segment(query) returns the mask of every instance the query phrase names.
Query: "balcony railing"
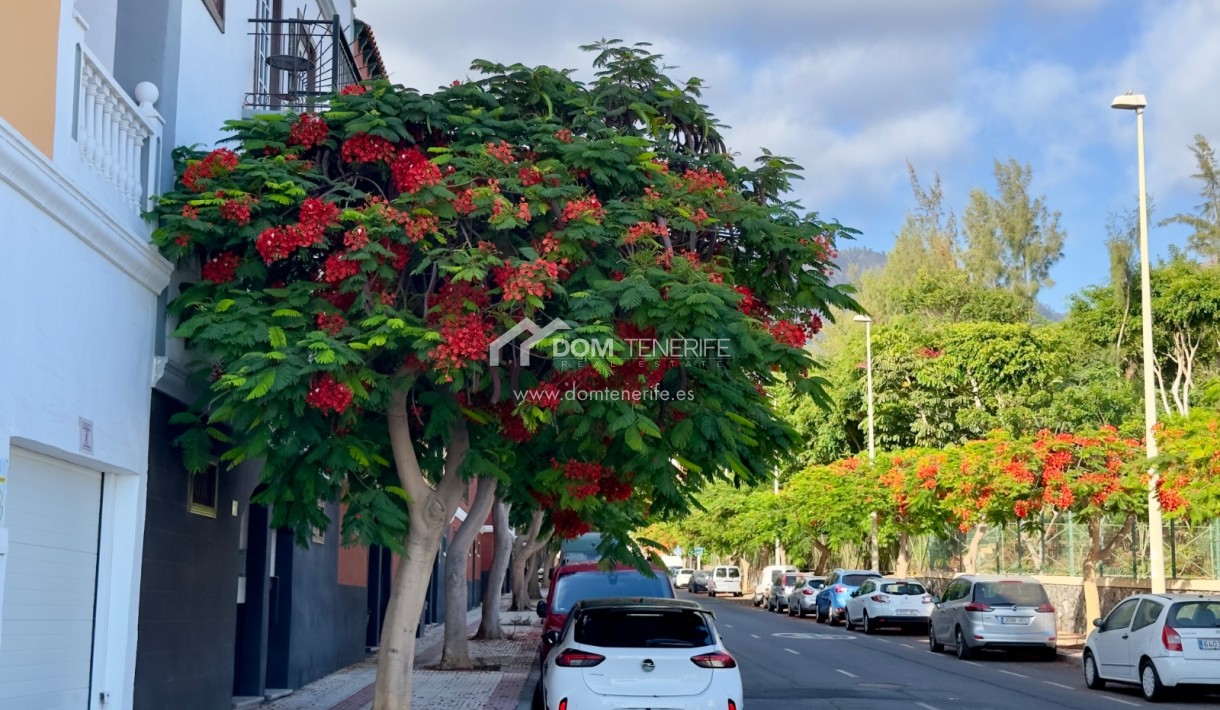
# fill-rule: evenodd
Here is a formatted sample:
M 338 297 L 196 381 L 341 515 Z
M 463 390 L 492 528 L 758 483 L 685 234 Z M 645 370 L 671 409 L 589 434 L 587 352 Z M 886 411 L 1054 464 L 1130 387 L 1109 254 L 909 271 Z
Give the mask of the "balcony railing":
M 156 191 L 158 158 L 161 135 L 162 120 L 153 106 L 158 97 L 158 90 L 152 83 L 144 82 L 135 87 L 136 101 L 132 100 L 85 45 L 81 42 L 78 46 L 78 87 L 75 135 L 83 162 L 95 170 L 138 212 L 148 209 L 151 197 Z
M 254 67 L 253 88 L 246 98 L 246 106 L 256 111 L 313 111 L 325 108 L 325 97 L 359 80 L 357 65 L 338 16 L 332 18 L 312 20 L 299 19 L 258 18 L 250 20 L 254 42 Z

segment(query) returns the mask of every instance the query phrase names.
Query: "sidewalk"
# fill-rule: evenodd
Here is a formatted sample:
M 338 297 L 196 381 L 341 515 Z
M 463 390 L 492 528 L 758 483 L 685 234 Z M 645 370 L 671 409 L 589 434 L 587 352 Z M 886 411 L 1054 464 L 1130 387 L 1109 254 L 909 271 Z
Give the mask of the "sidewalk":
M 444 624 L 437 624 L 426 630 L 422 638 L 417 639 L 413 688 L 413 707 L 428 710 L 517 710 L 522 698 L 529 699 L 532 694 L 531 672 L 536 662 L 541 627 L 534 613 L 502 611 L 508 606 L 511 595 L 501 597 L 501 622 L 508 639 L 496 641 L 470 641 L 470 656 L 476 663 L 499 664 L 499 670 L 457 671 L 423 670 L 439 662 L 443 646 Z M 258 706 L 259 710 L 367 710 L 371 709 L 376 672 L 376 654 L 364 660 L 312 683 L 294 692 L 290 696 Z M 470 637 L 478 630 L 482 609 L 476 608 L 467 613 L 467 632 Z

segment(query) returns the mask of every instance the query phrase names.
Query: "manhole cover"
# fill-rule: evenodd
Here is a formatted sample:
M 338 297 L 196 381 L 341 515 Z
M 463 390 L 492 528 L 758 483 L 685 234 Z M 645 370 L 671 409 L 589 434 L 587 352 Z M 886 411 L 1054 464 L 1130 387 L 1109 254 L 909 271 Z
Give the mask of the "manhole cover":
M 883 683 L 859 683 L 858 686 L 862 688 L 881 690 L 900 690 L 904 688 L 904 686 L 899 684 Z

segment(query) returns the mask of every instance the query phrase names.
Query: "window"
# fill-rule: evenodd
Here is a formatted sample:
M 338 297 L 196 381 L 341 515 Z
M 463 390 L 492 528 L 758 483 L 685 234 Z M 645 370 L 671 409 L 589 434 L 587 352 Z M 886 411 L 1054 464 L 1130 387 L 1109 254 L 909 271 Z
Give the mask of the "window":
M 556 614 L 566 614 L 576 602 L 581 600 L 611 597 L 673 597 L 667 578 L 661 576 L 647 577 L 635 569 L 609 572 L 578 572 L 562 576 L 556 583 L 552 612 Z
M 727 570 L 724 568 L 717 567 L 714 572 L 714 576 L 718 578 L 725 578 L 727 574 Z
M 798 580 L 803 579 L 795 575 L 787 574 L 789 575 L 784 575 L 782 579 L 779 584 L 782 586 L 791 586 L 795 585 Z
M 1136 610 L 1138 599 L 1130 599 L 1123 602 L 1117 607 L 1107 616 L 1100 629 L 1101 632 L 1105 632 L 1117 630 L 1124 630 L 1129 627 Z
M 1137 612 L 1131 629 L 1135 631 L 1146 627 L 1156 622 L 1164 608 L 1162 604 L 1145 598 L 1140 605 Z
M 973 600 L 979 602 L 993 606 L 1008 606 L 1037 607 L 1050 602 L 1041 584 L 1028 582 L 1012 581 L 1001 582 L 979 582 L 974 589 Z
M 203 471 L 189 476 L 188 512 L 194 514 L 213 518 L 217 518 L 217 504 L 219 465 L 215 463 L 210 465 Z
M 1173 605 L 1170 612 L 1168 625 L 1174 628 L 1215 628 L 1220 617 L 1220 602 L 1200 601 L 1193 601 L 1189 602 L 1180 602 Z
M 208 10 L 222 33 L 224 32 L 225 26 L 225 0 L 202 0 L 204 5 Z
M 851 586 L 857 586 L 877 575 L 865 574 L 845 574 L 842 578 L 842 583 Z
M 922 595 L 927 592 L 922 585 L 915 583 L 904 583 L 886 583 L 881 586 L 881 592 L 886 594 L 899 595 Z
M 872 591 L 873 586 L 873 582 L 864 582 L 857 590 L 857 595 L 863 595 L 867 594 Z
M 325 544 L 325 531 L 321 528 L 317 526 L 311 526 L 311 534 L 312 542 L 316 544 Z M 319 509 L 325 514 L 325 503 L 319 500 L 318 505 Z
M 580 615 L 576 625 L 574 639 L 576 643 L 611 648 L 695 648 L 713 645 L 715 641 L 711 627 L 705 615 L 692 610 L 657 610 L 591 609 Z
M 963 580 L 959 580 L 951 583 L 945 592 L 942 600 L 946 602 L 964 598 L 969 587 L 969 582 Z
M 730 567 L 727 571 L 727 575 L 729 579 L 736 579 L 740 578 L 740 570 L 736 567 Z

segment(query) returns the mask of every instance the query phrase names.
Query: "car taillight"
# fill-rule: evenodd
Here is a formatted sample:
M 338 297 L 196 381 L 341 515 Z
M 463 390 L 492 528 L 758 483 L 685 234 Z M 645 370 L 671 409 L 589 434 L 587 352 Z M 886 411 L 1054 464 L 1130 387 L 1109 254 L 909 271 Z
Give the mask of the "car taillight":
M 992 607 L 986 604 L 979 602 L 971 602 L 964 606 L 965 611 L 972 612 L 987 612 L 992 611 Z
M 735 702 L 731 699 L 729 700 L 728 701 L 728 710 L 737 710 L 737 706 Z
M 813 589 L 807 588 L 802 589 L 802 594 L 807 595 L 813 595 L 814 593 Z
M 890 600 L 888 596 L 881 594 L 875 594 L 870 597 L 870 599 L 876 602 L 881 603 L 889 603 Z
M 1056 609 L 1055 609 L 1054 605 L 1048 602 L 1049 603 L 1044 603 L 1037 607 L 1035 611 L 1042 613 L 1055 613 Z
M 847 588 L 841 585 L 839 585 L 835 587 L 833 591 L 840 594 L 848 592 Z
M 723 652 L 712 652 L 714 653 L 703 654 L 695 656 L 690 659 L 695 665 L 705 668 L 720 669 L 737 667 L 735 659 L 727 653 Z
M 1181 652 L 1183 649 L 1180 635 L 1173 627 L 1165 626 L 1162 632 L 1162 642 L 1165 648 L 1170 651 L 1177 651 Z
M 926 594 L 921 598 L 921 602 L 926 604 L 928 603 L 932 603 L 932 599 L 931 595 Z
M 605 657 L 597 654 L 571 649 L 565 649 L 556 659 L 556 665 L 563 667 L 592 667 L 597 665 L 604 661 Z
M 568 702 L 566 698 L 560 700 L 560 702 L 558 706 L 558 710 L 567 710 L 568 706 Z

